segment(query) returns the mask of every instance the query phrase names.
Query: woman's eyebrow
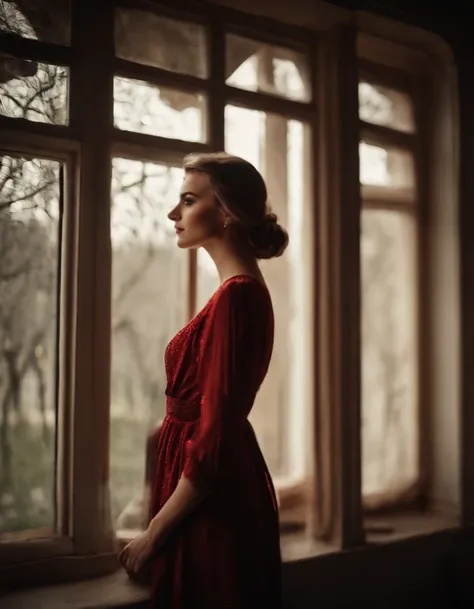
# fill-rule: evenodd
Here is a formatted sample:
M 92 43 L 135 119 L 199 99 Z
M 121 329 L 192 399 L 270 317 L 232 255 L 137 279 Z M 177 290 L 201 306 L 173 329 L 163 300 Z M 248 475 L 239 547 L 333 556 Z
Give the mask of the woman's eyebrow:
M 198 195 L 197 195 L 191 191 L 186 191 L 182 193 L 181 192 L 180 197 L 181 199 L 189 195 L 193 196 L 197 198 Z

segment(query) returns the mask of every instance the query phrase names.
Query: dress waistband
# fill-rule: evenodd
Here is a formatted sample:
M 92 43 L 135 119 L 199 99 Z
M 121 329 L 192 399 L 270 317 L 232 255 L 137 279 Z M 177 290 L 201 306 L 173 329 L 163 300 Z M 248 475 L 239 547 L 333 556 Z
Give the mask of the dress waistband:
M 166 411 L 167 415 L 179 420 L 187 422 L 193 422 L 200 418 L 201 411 L 201 405 L 199 401 L 187 401 L 172 397 L 173 396 L 166 395 Z

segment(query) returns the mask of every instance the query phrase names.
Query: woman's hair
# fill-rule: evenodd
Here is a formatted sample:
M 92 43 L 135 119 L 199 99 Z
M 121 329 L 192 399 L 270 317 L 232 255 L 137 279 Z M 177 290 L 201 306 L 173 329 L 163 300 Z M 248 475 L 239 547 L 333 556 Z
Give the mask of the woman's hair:
M 276 215 L 270 212 L 267 202 L 267 191 L 265 183 L 261 175 L 252 164 L 239 157 L 223 153 L 215 153 L 191 154 L 185 157 L 183 165 L 186 173 L 195 171 L 204 173 L 209 176 L 214 193 L 219 202 L 228 214 L 232 217 L 247 239 L 257 259 L 267 259 L 279 256 L 283 253 L 288 244 L 288 233 L 278 222 Z

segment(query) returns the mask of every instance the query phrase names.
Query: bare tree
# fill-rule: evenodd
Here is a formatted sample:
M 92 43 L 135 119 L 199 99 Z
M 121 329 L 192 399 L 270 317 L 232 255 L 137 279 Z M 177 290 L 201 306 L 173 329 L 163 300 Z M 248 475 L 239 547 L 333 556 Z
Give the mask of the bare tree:
M 42 368 L 41 355 L 50 351 L 52 347 L 50 334 L 56 315 L 56 289 L 59 206 L 59 163 L 42 160 L 29 160 L 4 155 L 0 160 L 0 374 L 1 452 L 2 478 L 5 483 L 11 481 L 11 449 L 9 435 L 11 412 L 20 420 L 22 413 L 22 383 L 28 372 L 34 368 L 39 375 Z M 42 377 L 40 381 L 44 386 L 45 381 Z
M 7 155 L 0 158 L 0 496 L 13 492 L 16 514 L 32 523 L 28 484 L 40 484 L 31 471 L 41 464 L 51 486 L 54 479 L 54 433 L 58 314 L 57 305 L 59 291 L 62 206 L 60 163 L 43 159 Z M 163 370 L 163 353 L 168 340 L 182 323 L 184 307 L 182 273 L 184 269 L 182 253 L 176 251 L 171 225 L 167 228 L 166 212 L 176 195 L 178 170 L 161 165 L 115 158 L 112 191 L 113 288 L 112 317 L 113 346 L 111 412 L 119 426 L 112 429 L 112 490 L 118 493 L 117 510 L 132 496 L 137 474 L 143 470 L 146 434 L 163 414 L 166 379 Z M 7 57 L 0 62 L 0 113 L 15 118 L 58 124 L 67 124 L 67 86 L 68 72 L 66 68 Z M 66 20 L 62 8 L 56 21 L 50 10 L 56 0 L 44 2 L 43 12 L 30 0 L 14 2 L 0 0 L 0 29 L 31 38 L 66 41 Z M 179 111 L 150 89 L 150 100 L 142 87 L 138 93 L 133 82 L 121 82 L 116 92 L 116 110 L 123 104 L 142 107 L 171 133 L 180 122 Z M 41 429 L 43 444 L 42 451 L 34 463 L 20 457 L 28 430 Z M 24 526 L 25 520 L 3 520 L 0 514 L 0 530 Z M 130 465 L 129 472 L 123 475 L 122 455 Z M 185 105 L 195 100 L 183 94 L 179 101 Z M 136 437 L 129 424 L 131 416 L 136 422 Z
M 66 0 L 0 0 L 0 30 L 19 35 L 23 37 L 64 44 L 68 44 L 70 16 L 70 2 Z
M 37 520 L 30 493 L 35 491 L 39 497 L 51 490 L 54 477 L 54 432 L 56 377 L 57 311 L 61 218 L 60 163 L 41 158 L 13 154 L 0 156 L 0 502 L 9 508 L 0 510 L 0 530 L 33 526 Z M 63 125 L 67 119 L 67 68 L 6 56 L 2 56 L 0 63 L 0 113 L 9 117 Z M 47 5 L 38 11 L 38 3 L 2 1 L 0 5 L 0 30 L 31 38 L 38 38 L 42 23 L 47 28 Z M 42 446 L 32 445 L 31 422 L 39 419 L 42 424 Z M 52 494 L 50 500 L 44 499 L 44 516 L 51 522 Z M 46 470 L 46 480 L 40 473 Z

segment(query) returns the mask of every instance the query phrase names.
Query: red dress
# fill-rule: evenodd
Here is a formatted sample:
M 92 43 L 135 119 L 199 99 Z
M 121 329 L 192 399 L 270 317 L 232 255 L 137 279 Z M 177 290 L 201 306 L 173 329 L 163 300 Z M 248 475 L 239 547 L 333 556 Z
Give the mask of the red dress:
M 270 476 L 252 428 L 247 419 L 257 392 L 266 374 L 272 352 L 274 324 L 270 295 L 265 287 L 250 276 L 240 275 L 231 278 L 220 287 L 201 312 L 170 341 L 165 354 L 167 381 L 167 409 L 157 448 L 157 465 L 152 497 L 151 518 L 157 513 L 173 492 L 182 474 L 208 491 L 206 499 L 174 532 L 154 557 L 152 566 L 153 604 L 154 609 L 280 609 L 280 574 L 281 566 L 277 504 Z

